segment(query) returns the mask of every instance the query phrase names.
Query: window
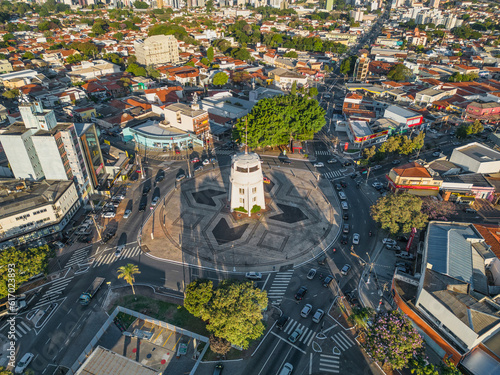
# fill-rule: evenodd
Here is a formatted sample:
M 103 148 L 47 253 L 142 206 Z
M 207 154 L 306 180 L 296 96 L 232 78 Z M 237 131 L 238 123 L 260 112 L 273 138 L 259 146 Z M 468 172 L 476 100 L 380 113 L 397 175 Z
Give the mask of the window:
M 253 197 L 252 200 L 254 202 L 256 202 L 256 197 Z
M 245 189 L 241 188 L 239 190 L 240 195 L 244 195 L 245 193 Z
M 244 198 L 240 198 L 240 203 L 242 204 L 246 203 L 245 202 Z
M 252 194 L 256 194 L 257 190 L 256 186 L 255 188 L 254 186 L 252 189 Z

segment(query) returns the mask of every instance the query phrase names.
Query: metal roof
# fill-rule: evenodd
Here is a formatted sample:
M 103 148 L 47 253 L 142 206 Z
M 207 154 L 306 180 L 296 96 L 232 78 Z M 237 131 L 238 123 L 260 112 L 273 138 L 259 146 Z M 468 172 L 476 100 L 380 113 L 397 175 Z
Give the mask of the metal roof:
M 430 223 L 429 228 L 427 262 L 431 264 L 433 270 L 460 280 L 473 284 L 472 259 L 472 252 L 470 239 L 481 239 L 471 227 L 467 225 L 440 223 Z
M 477 161 L 482 162 L 489 162 L 496 161 L 500 160 L 500 153 L 490 148 L 475 142 L 456 149 L 455 148 L 454 152 L 459 152 Z

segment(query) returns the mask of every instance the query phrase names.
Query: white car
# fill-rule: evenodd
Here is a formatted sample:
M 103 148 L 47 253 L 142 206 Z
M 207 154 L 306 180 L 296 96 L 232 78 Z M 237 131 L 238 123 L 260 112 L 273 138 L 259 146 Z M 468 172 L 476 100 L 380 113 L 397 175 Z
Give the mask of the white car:
M 262 274 L 259 272 L 247 272 L 245 275 L 245 276 L 247 279 L 256 280 L 261 280 L 262 278 Z
M 156 206 L 158 202 L 160 199 L 157 195 L 156 197 L 154 197 L 151 203 L 152 206 Z
M 104 218 L 114 218 L 116 215 L 116 213 L 112 211 L 108 211 L 104 212 L 101 216 Z
M 337 162 L 337 159 L 333 158 L 332 158 L 328 160 L 327 163 L 332 164 Z
M 130 209 L 126 209 L 128 210 L 125 210 L 123 217 L 125 219 L 126 219 L 130 216 L 132 211 Z
M 358 233 L 354 233 L 353 236 L 353 241 L 352 239 L 353 244 L 357 244 L 355 245 L 359 244 L 360 236 Z
M 207 165 L 211 162 L 207 159 L 204 159 L 202 163 L 203 165 Z
M 343 210 L 348 210 L 348 206 L 347 202 L 343 201 L 341 201 L 341 206 Z
M 26 353 L 17 364 L 14 371 L 15 374 L 20 374 L 24 373 L 24 371 L 28 366 L 33 359 L 34 358 L 34 354 L 30 353 Z
M 383 244 L 387 244 L 396 245 L 397 243 L 396 241 L 390 238 L 385 238 L 382 240 Z
M 402 259 L 408 260 L 412 260 L 416 257 L 414 255 L 406 252 L 398 252 L 400 253 L 396 253 L 396 257 L 398 257 Z
M 310 304 L 306 304 L 302 310 L 300 314 L 302 318 L 307 318 L 309 314 L 312 310 L 312 305 Z
M 294 343 L 299 339 L 303 332 L 300 328 L 297 327 L 291 335 L 289 336 L 288 340 L 293 343 Z
M 316 162 L 318 163 L 314 163 L 313 166 L 317 168 L 324 167 L 324 163 L 320 162 Z
M 115 252 L 115 256 L 118 257 L 120 256 L 125 247 L 125 245 L 119 245 L 116 250 Z
M 312 319 L 314 323 L 319 323 L 323 317 L 325 313 L 322 309 L 318 309 L 315 313 Z
M 373 170 L 377 170 L 382 168 L 382 166 L 380 165 L 376 165 L 370 168 Z

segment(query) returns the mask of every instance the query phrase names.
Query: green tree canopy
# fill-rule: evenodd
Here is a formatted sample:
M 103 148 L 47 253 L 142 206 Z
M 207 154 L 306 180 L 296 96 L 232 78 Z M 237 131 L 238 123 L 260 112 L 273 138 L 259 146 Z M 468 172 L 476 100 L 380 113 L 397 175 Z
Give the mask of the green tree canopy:
M 6 42 L 10 40 L 15 40 L 15 36 L 11 33 L 7 33 L 2 36 L 2 39 Z
M 7 296 L 8 292 L 9 269 L 12 269 L 7 265 L 11 264 L 15 265 L 12 274 L 15 280 L 15 289 L 19 288 L 21 284 L 27 281 L 31 277 L 41 273 L 45 272 L 48 265 L 48 260 L 50 253 L 50 248 L 46 245 L 35 248 L 30 248 L 27 250 L 19 250 L 13 247 L 0 252 L 0 298 Z
M 284 54 L 284 57 L 293 58 L 297 58 L 298 56 L 297 52 L 293 51 L 289 51 Z
M 391 80 L 397 81 L 401 81 L 405 80 L 410 77 L 411 77 L 412 73 L 411 69 L 407 68 L 404 64 L 397 64 L 392 67 L 388 73 L 387 78 Z
M 419 354 L 423 344 L 423 340 L 407 317 L 401 312 L 397 310 L 393 310 L 385 313 L 379 313 L 375 318 L 372 325 L 368 326 L 366 341 L 364 345 L 368 353 L 377 361 L 382 364 L 387 364 L 393 369 L 398 370 L 406 367 L 408 363 L 415 355 Z
M 325 111 L 316 100 L 294 95 L 286 95 L 263 99 L 258 102 L 247 116 L 238 120 L 233 131 L 233 138 L 242 142 L 245 140 L 245 123 L 248 119 L 248 145 L 253 148 L 257 147 L 274 146 L 288 144 L 291 139 L 302 140 L 312 139 L 315 133 L 319 131 L 325 124 Z
M 197 280 L 186 287 L 185 307 L 193 315 L 207 321 L 207 331 L 212 332 L 215 337 L 229 341 L 232 344 L 247 349 L 251 341 L 259 338 L 265 330 L 262 320 L 263 316 L 262 311 L 266 308 L 268 303 L 267 292 L 262 291 L 251 282 L 242 282 L 230 280 L 225 280 L 220 283 L 218 288 L 214 290 L 211 281 Z
M 148 9 L 149 7 L 149 6 L 146 2 L 142 1 L 135 1 L 133 4 L 135 8 L 140 9 Z
M 340 73 L 350 76 L 354 70 L 356 62 L 358 58 L 354 55 L 353 55 L 343 60 L 340 66 Z
M 129 64 L 126 70 L 126 71 L 131 73 L 135 76 L 140 76 L 145 77 L 148 75 L 147 70 L 143 67 L 135 63 L 130 63 L 132 64 Z
M 17 98 L 20 94 L 19 90 L 17 89 L 11 89 L 13 90 L 5 91 L 6 92 L 2 93 L 2 97 L 3 96 L 8 99 L 12 99 Z
M 221 86 L 225 85 L 228 81 L 228 76 L 226 73 L 222 72 L 217 72 L 213 77 L 212 81 L 214 85 Z
M 422 200 L 418 197 L 405 192 L 398 194 L 389 194 L 384 197 L 379 198 L 375 204 L 371 208 L 371 216 L 384 230 L 388 230 L 393 235 L 403 233 L 409 233 L 413 227 L 420 229 L 424 228 L 428 221 L 428 216 L 421 212 L 422 206 Z
M 207 59 L 210 61 L 208 62 L 213 62 L 214 58 L 214 50 L 212 46 L 207 49 Z
M 113 37 L 115 39 L 119 41 L 123 40 L 124 36 L 124 34 L 120 32 L 118 32 L 114 34 Z

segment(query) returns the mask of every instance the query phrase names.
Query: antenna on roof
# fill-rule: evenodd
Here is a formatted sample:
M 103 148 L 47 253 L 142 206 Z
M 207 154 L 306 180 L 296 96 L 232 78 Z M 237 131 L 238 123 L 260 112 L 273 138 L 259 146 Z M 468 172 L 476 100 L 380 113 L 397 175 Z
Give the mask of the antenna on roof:
M 245 121 L 245 139 L 246 137 L 245 142 L 245 154 L 248 154 L 248 134 L 247 130 L 248 126 L 248 119 L 246 116 Z

